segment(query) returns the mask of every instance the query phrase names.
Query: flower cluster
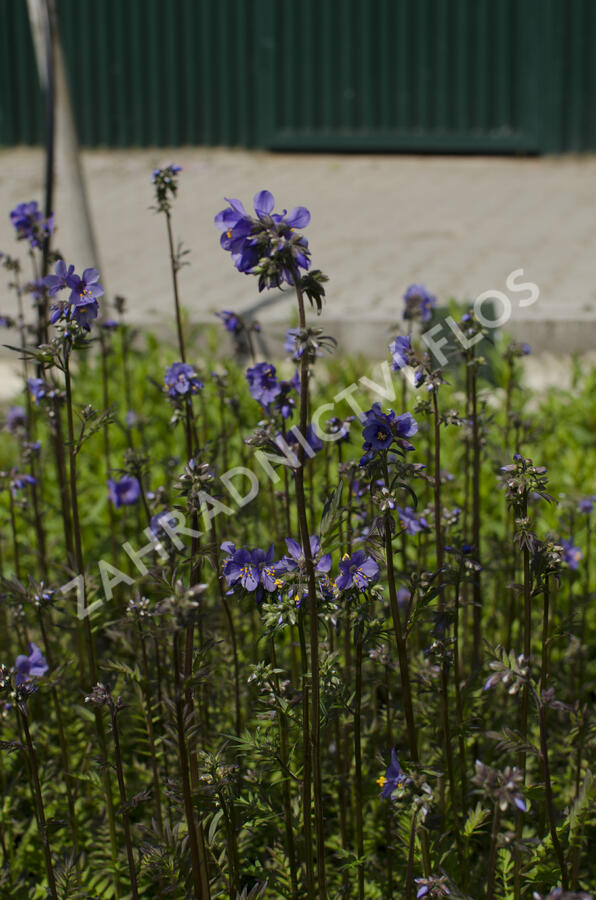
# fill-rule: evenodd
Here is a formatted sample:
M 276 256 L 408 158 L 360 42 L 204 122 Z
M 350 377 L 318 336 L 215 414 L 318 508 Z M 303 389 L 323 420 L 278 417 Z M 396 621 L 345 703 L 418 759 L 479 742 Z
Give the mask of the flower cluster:
M 398 507 L 398 511 L 400 522 L 404 531 L 410 535 L 415 535 L 423 531 L 429 530 L 429 526 L 427 520 L 421 515 L 417 515 L 412 507 L 408 506 L 404 508 Z
M 392 367 L 394 371 L 398 371 L 408 365 L 412 353 L 411 340 L 411 336 L 399 336 L 388 346 L 393 358 L 392 363 Z
M 8 431 L 14 434 L 27 425 L 27 416 L 25 410 L 22 406 L 11 406 L 6 415 L 5 426 Z
M 54 231 L 54 222 L 53 215 L 45 219 L 36 201 L 19 203 L 10 213 L 10 220 L 16 231 L 18 240 L 27 240 L 32 248 L 40 247 L 46 239 Z
M 152 176 L 152 180 L 155 190 L 158 211 L 168 213 L 170 209 L 170 194 L 173 199 L 177 192 L 177 181 L 176 177 L 182 170 L 180 166 L 173 164 L 167 167 L 154 169 Z
M 84 269 L 82 276 L 75 274 L 73 264 L 67 268 L 64 260 L 59 260 L 55 267 L 55 274 L 47 276 L 42 280 L 48 291 L 50 297 L 55 297 L 61 290 L 70 289 L 70 295 L 66 301 L 61 301 L 51 307 L 51 315 L 50 320 L 53 325 L 62 317 L 67 321 L 73 320 L 88 332 L 90 329 L 91 323 L 98 315 L 98 305 L 97 298 L 104 294 L 104 290 L 99 281 L 99 272 L 94 268 Z
M 530 671 L 527 658 L 522 654 L 516 657 L 512 650 L 508 655 L 504 650 L 500 650 L 500 659 L 494 660 L 489 663 L 489 667 L 493 672 L 486 681 L 484 687 L 485 691 L 500 683 L 506 686 L 509 694 L 514 695 L 518 693 L 522 685 L 527 682 Z
M 261 602 L 265 592 L 271 593 L 282 588 L 282 583 L 277 576 L 284 568 L 274 563 L 274 548 L 272 544 L 267 551 L 258 548 L 251 550 L 244 548 L 237 549 L 232 542 L 226 541 L 220 547 L 228 557 L 224 565 L 223 574 L 229 587 L 233 588 L 239 585 L 250 593 L 255 593 L 257 602 Z
M 182 397 L 197 394 L 204 386 L 193 368 L 189 363 L 177 362 L 171 366 L 166 368 L 166 373 L 164 377 L 165 390 L 172 399 L 177 400 Z
M 258 401 L 269 415 L 271 411 L 271 404 L 273 404 L 274 410 L 285 419 L 289 418 L 292 414 L 295 404 L 292 394 L 300 389 L 300 382 L 297 371 L 291 380 L 279 381 L 277 377 L 275 366 L 262 361 L 246 371 L 246 377 L 251 395 L 254 399 Z
M 436 306 L 436 297 L 430 293 L 424 285 L 420 284 L 412 284 L 407 289 L 403 297 L 405 305 L 404 307 L 403 318 L 407 320 L 413 320 L 418 319 L 423 323 L 427 323 L 432 317 L 433 310 Z
M 295 231 L 308 225 L 310 221 L 310 212 L 304 207 L 296 207 L 289 212 L 274 213 L 274 197 L 268 190 L 262 190 L 254 196 L 255 216 L 249 215 L 239 200 L 226 198 L 229 206 L 216 215 L 215 223 L 221 232 L 220 244 L 224 250 L 230 252 L 235 267 L 242 273 L 259 275 L 259 290 L 268 287 L 280 287 L 284 283 L 293 285 L 300 269 L 307 271 L 310 267 L 310 255 L 306 239 Z
M 472 782 L 480 788 L 497 804 L 503 813 L 508 809 L 515 810 L 527 811 L 526 802 L 520 790 L 524 782 L 524 776 L 522 771 L 516 767 L 507 767 L 501 771 L 485 765 L 477 759 L 475 774 L 472 778 Z
M 431 876 L 427 878 L 416 878 L 415 882 L 418 887 L 416 895 L 417 900 L 424 897 L 431 898 L 439 898 L 447 896 L 451 896 L 448 880 L 446 876 Z
M 394 443 L 403 450 L 414 450 L 413 446 L 407 439 L 418 432 L 418 424 L 409 412 L 397 416 L 392 409 L 387 413 L 383 412 L 379 403 L 375 403 L 364 415 L 363 428 L 363 449 L 365 453 L 360 462 L 360 466 L 364 466 L 369 462 L 380 452 L 386 450 Z

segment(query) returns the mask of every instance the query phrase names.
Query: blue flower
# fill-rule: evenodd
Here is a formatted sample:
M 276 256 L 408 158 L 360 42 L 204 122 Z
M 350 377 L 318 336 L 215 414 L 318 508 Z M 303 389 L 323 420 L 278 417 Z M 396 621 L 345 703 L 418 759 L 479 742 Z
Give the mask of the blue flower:
M 403 314 L 403 319 L 419 319 L 423 323 L 428 322 L 432 317 L 432 311 L 436 305 L 436 297 L 429 292 L 423 284 L 412 284 L 407 289 L 404 295 L 405 306 Z
M 305 568 L 305 560 L 303 548 L 297 541 L 291 538 L 285 539 L 289 554 L 289 556 L 284 556 L 280 561 L 279 567 L 288 572 L 294 572 Z M 319 557 L 320 547 L 320 538 L 316 535 L 311 535 L 309 540 L 311 555 L 317 572 L 326 574 L 330 571 L 332 563 L 332 558 L 330 554 L 325 554 Z
M 596 501 L 596 497 L 592 496 L 581 500 L 578 505 L 578 509 L 582 514 L 589 515 L 593 511 L 594 503 Z
M 337 590 L 342 591 L 355 588 L 361 591 L 366 591 L 375 584 L 379 576 L 379 567 L 375 560 L 361 549 L 351 554 L 345 554 L 339 564 L 340 574 L 336 581 Z
M 246 377 L 251 395 L 257 401 L 265 408 L 280 394 L 282 389 L 277 378 L 275 366 L 265 362 L 257 364 L 246 371 Z
M 408 365 L 408 355 L 411 351 L 411 336 L 399 336 L 389 345 L 389 349 L 393 357 L 393 370 L 398 371 Z
M 363 428 L 363 436 L 364 440 L 363 447 L 365 454 L 360 461 L 361 466 L 366 465 L 379 452 L 387 449 L 395 441 L 402 450 L 413 450 L 413 445 L 405 439 L 412 436 L 418 431 L 417 421 L 408 412 L 397 416 L 392 409 L 387 413 L 383 412 L 379 403 L 375 403 L 364 415 Z
M 13 473 L 10 484 L 13 496 L 16 496 L 17 491 L 25 489 L 26 486 L 36 484 L 37 480 L 34 476 L 27 474 L 21 474 Z
M 338 437 L 334 438 L 334 442 L 339 443 L 349 442 L 350 438 L 350 432 L 351 424 L 355 418 L 354 416 L 349 416 L 342 420 L 339 417 L 335 416 L 325 422 L 328 434 L 338 435 Z
M 234 265 L 242 273 L 259 275 L 259 291 L 266 287 L 279 287 L 284 283 L 294 285 L 294 272 L 300 269 L 308 270 L 310 266 L 308 243 L 304 237 L 296 233 L 296 229 L 306 227 L 310 221 L 310 212 L 304 207 L 296 207 L 288 213 L 285 209 L 281 214 L 274 213 L 274 197 L 268 190 L 262 190 L 254 196 L 255 217 L 249 215 L 240 201 L 234 198 L 226 199 L 229 206 L 216 215 L 214 220 L 221 233 L 220 244 L 224 250 L 230 252 Z
M 406 777 L 402 771 L 394 748 L 391 753 L 391 761 L 384 776 L 380 776 L 377 782 L 382 789 L 379 797 L 388 800 L 400 784 L 406 781 Z
M 232 311 L 222 310 L 221 312 L 214 314 L 222 320 L 225 330 L 233 334 L 237 334 L 241 332 L 243 328 L 240 317 Z
M 9 432 L 16 433 L 21 428 L 25 428 L 27 421 L 27 416 L 25 410 L 22 406 L 13 406 L 9 408 L 6 417 L 6 427 Z
M 573 570 L 577 570 L 579 563 L 583 556 L 583 553 L 581 549 L 573 544 L 572 540 L 564 540 L 564 539 L 559 542 L 563 548 L 563 561 Z
M 37 406 L 41 399 L 46 396 L 46 385 L 43 379 L 39 378 L 28 378 L 27 383 L 28 389 L 31 397 Z
M 250 593 L 255 592 L 257 602 L 261 602 L 265 591 L 271 593 L 283 586 L 277 576 L 278 572 L 283 570 L 273 562 L 274 552 L 273 543 L 267 551 L 257 548 L 251 551 L 245 548 L 237 549 L 232 542 L 226 541 L 220 547 L 228 556 L 223 569 L 223 574 L 229 587 L 234 587 L 238 584 Z
M 20 685 L 36 677 L 41 677 L 48 671 L 49 667 L 39 647 L 35 643 L 29 642 L 29 656 L 21 655 L 17 656 L 15 665 L 16 669 L 16 684 Z
M 54 275 L 46 276 L 43 281 L 51 297 L 66 288 L 70 289 L 69 301 L 62 301 L 51 307 L 50 321 L 54 325 L 63 315 L 66 320 L 74 319 L 80 326 L 89 332 L 91 323 L 98 315 L 99 309 L 97 299 L 104 294 L 104 288 L 99 282 L 99 272 L 94 268 L 86 268 L 81 277 L 76 274 L 72 265 L 67 268 L 63 260 L 59 260 L 56 265 Z
M 427 520 L 424 517 L 417 515 L 412 507 L 408 506 L 404 508 L 398 507 L 398 515 L 403 528 L 408 535 L 414 535 L 429 528 Z
M 28 240 L 32 248 L 41 246 L 43 242 L 53 231 L 54 226 L 53 215 L 50 216 L 48 220 L 44 220 L 43 214 L 39 209 L 36 200 L 31 202 L 18 204 L 17 207 L 10 212 L 10 219 L 17 232 L 17 239 L 21 239 Z
M 137 478 L 129 475 L 125 475 L 117 482 L 109 478 L 107 482 L 109 497 L 110 501 L 114 504 L 115 508 L 119 508 L 125 505 L 132 505 L 136 503 L 141 495 L 141 491 L 140 484 Z
M 165 388 L 169 396 L 174 399 L 178 399 L 185 395 L 197 394 L 204 386 L 191 365 L 183 362 L 176 362 L 171 367 L 167 367 L 164 379 Z
M 295 401 L 292 393 L 300 391 L 300 380 L 297 371 L 291 380 L 287 381 L 280 381 L 281 392 L 276 397 L 274 403 L 275 410 L 280 413 L 283 419 L 287 419 L 292 416 L 295 405 Z
M 68 287 L 68 279 L 74 275 L 74 265 L 70 265 L 67 269 L 65 261 L 61 259 L 57 261 L 55 268 L 55 274 L 46 276 L 42 281 L 48 290 L 49 297 L 54 297 L 60 291 Z
M 311 423 L 306 426 L 305 440 L 313 452 L 313 455 L 323 449 L 323 443 Z M 285 439 L 288 445 L 292 447 L 300 443 L 297 436 L 298 430 L 297 426 L 293 426 L 287 434 Z M 279 440 L 282 436 L 278 434 L 277 439 Z

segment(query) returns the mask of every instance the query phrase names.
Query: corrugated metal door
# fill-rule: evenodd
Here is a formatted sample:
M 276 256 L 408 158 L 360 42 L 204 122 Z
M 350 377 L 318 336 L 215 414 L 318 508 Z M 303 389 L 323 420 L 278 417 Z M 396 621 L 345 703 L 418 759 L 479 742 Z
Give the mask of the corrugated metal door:
M 56 0 L 64 50 L 81 144 L 86 146 L 217 145 L 290 149 L 509 152 L 596 150 L 596 0 L 249 0 Z M 43 109 L 28 23 L 26 0 L 0 0 L 0 144 L 37 143 L 43 141 Z
M 536 41 L 537 0 L 320 0 L 267 0 L 269 11 L 264 20 L 270 29 L 263 42 L 262 91 L 267 98 L 261 123 L 261 144 L 274 148 L 422 150 L 445 151 L 538 151 L 541 143 L 538 108 L 540 84 L 540 43 Z

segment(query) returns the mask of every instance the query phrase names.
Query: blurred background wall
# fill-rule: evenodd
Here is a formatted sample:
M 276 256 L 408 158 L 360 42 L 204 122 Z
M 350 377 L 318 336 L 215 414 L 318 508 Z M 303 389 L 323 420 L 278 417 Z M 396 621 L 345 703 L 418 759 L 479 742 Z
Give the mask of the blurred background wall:
M 55 0 L 80 142 L 85 146 L 124 147 L 202 145 L 278 149 L 498 153 L 540 153 L 596 150 L 596 115 L 593 102 L 596 85 L 596 2 L 592 0 L 300 0 L 83 0 Z M 0 0 L 0 145 L 43 143 L 44 115 L 25 0 Z

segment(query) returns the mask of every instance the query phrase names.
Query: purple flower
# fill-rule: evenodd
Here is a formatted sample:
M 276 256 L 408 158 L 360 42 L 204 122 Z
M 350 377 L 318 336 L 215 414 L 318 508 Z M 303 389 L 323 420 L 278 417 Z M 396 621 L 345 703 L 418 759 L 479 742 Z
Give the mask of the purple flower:
M 176 362 L 170 367 L 166 368 L 166 373 L 164 379 L 165 388 L 169 396 L 174 399 L 178 399 L 184 395 L 197 394 L 204 386 L 191 365 L 183 362 Z
M 235 335 L 242 331 L 243 327 L 240 317 L 232 311 L 222 310 L 221 312 L 214 314 L 222 320 L 225 330 Z
M 326 421 L 327 433 L 339 436 L 333 439 L 335 442 L 340 443 L 349 442 L 350 438 L 350 432 L 351 424 L 355 418 L 354 416 L 349 416 L 342 420 L 341 418 L 335 416 Z
M 233 543 L 226 541 L 220 547 L 228 556 L 223 569 L 223 573 L 229 587 L 233 587 L 239 584 L 248 592 L 256 592 L 257 603 L 261 601 L 265 591 L 271 593 L 281 587 L 281 582 L 277 577 L 278 571 L 283 571 L 273 562 L 274 552 L 273 543 L 267 551 L 257 548 L 251 551 L 245 548 L 237 549 Z
M 414 535 L 429 528 L 427 520 L 424 517 L 417 515 L 412 507 L 408 506 L 404 508 L 398 507 L 399 518 L 403 528 L 408 535 Z
M 21 239 L 28 240 L 32 248 L 40 246 L 46 238 L 52 233 L 54 225 L 52 214 L 48 220 L 44 220 L 43 214 L 39 209 L 36 201 L 32 201 L 28 203 L 22 203 L 10 212 L 10 219 L 17 232 L 17 239 Z
M 432 876 L 429 878 L 418 878 L 414 879 L 416 884 L 419 885 L 416 896 L 417 900 L 424 897 L 429 896 L 436 898 L 447 896 L 451 896 L 451 892 L 447 884 L 447 880 L 445 876 L 438 877 Z
M 13 496 L 16 496 L 16 492 L 23 489 L 28 485 L 32 485 L 37 483 L 37 479 L 33 476 L 28 474 L 18 474 L 14 473 L 11 479 L 10 485 Z
M 281 381 L 280 386 L 281 390 L 275 399 L 274 404 L 275 410 L 280 413 L 283 419 L 288 419 L 293 413 L 295 406 L 295 401 L 292 394 L 300 390 L 300 380 L 297 370 L 291 380 L 287 381 Z
M 20 406 L 13 406 L 9 408 L 6 417 L 6 427 L 9 432 L 16 433 L 21 428 L 25 428 L 27 421 L 27 416 L 24 408 Z
M 66 278 L 67 285 L 71 290 L 70 299 L 70 303 L 79 306 L 93 301 L 104 294 L 104 290 L 102 286 L 99 282 L 99 272 L 94 268 L 88 268 L 83 271 L 82 277 L 72 273 L 68 274 Z
M 432 311 L 436 305 L 436 297 L 429 292 L 423 284 L 414 284 L 409 286 L 404 295 L 405 306 L 403 314 L 403 319 L 419 319 L 423 323 L 428 322 L 432 317 Z
M 47 276 L 43 281 L 49 291 L 50 296 L 54 296 L 64 288 L 70 289 L 69 301 L 56 303 L 52 308 L 51 323 L 55 324 L 63 315 L 68 320 L 72 318 L 85 330 L 89 331 L 91 323 L 98 315 L 99 308 L 97 298 L 104 294 L 104 290 L 99 281 L 99 272 L 93 268 L 85 269 L 81 277 L 76 274 L 72 265 L 67 268 L 63 260 L 59 260 L 55 268 L 55 275 Z
M 29 656 L 22 655 L 18 655 L 15 663 L 16 671 L 16 684 L 20 685 L 28 681 L 33 678 L 43 676 L 47 672 L 49 667 L 39 647 L 35 643 L 29 642 Z
M 291 538 L 285 539 L 289 554 L 289 556 L 284 556 L 280 561 L 280 572 L 282 566 L 284 571 L 291 572 L 305 568 L 305 559 L 302 546 L 295 540 Z M 330 571 L 332 563 L 332 558 L 330 554 L 325 554 L 319 557 L 320 547 L 320 538 L 316 535 L 311 535 L 309 540 L 312 560 L 315 562 L 315 571 L 326 574 Z
M 339 591 L 347 590 L 355 587 L 359 590 L 365 591 L 377 582 L 379 575 L 379 567 L 375 560 L 361 549 L 350 555 L 346 553 L 339 564 L 340 574 L 336 581 L 336 585 Z
M 101 327 L 106 331 L 111 332 L 117 330 L 120 324 L 115 320 L 111 318 L 107 318 L 101 323 Z
M 398 371 L 408 365 L 408 355 L 411 351 L 411 336 L 399 336 L 389 345 L 389 349 L 393 357 L 393 370 Z
M 593 496 L 588 498 L 583 499 L 579 502 L 578 509 L 582 514 L 589 515 L 591 514 L 593 510 L 594 502 L 596 502 L 596 497 Z
M 319 452 L 323 447 L 323 443 L 313 427 L 312 424 L 308 424 L 306 428 L 305 439 L 313 453 L 308 455 L 313 455 Z M 297 426 L 295 426 L 286 434 L 286 441 L 291 447 L 300 443 L 297 436 L 298 430 Z
M 107 481 L 109 494 L 109 498 L 116 508 L 119 508 L 126 505 L 132 505 L 136 503 L 141 495 L 141 491 L 140 484 L 137 478 L 129 475 L 125 475 L 117 482 L 111 479 Z
M 310 212 L 304 207 L 295 207 L 289 213 L 285 210 L 280 214 L 274 213 L 274 197 L 268 190 L 262 190 L 254 196 L 255 217 L 249 215 L 239 200 L 226 198 L 229 206 L 216 215 L 214 222 L 221 232 L 220 244 L 224 250 L 230 252 L 234 264 L 240 272 L 259 274 L 259 291 L 266 287 L 280 287 L 283 283 L 294 284 L 294 272 L 300 269 L 308 270 L 310 263 L 307 240 L 294 231 L 309 225 Z
M 418 430 L 417 421 L 408 413 L 404 413 L 398 416 L 392 409 L 387 413 L 383 412 L 379 403 L 375 403 L 365 414 L 363 425 L 363 436 L 364 440 L 363 447 L 365 454 L 360 461 L 360 465 L 366 465 L 379 451 L 386 450 L 395 441 L 404 450 L 414 449 L 412 444 L 405 439 L 414 435 Z
M 577 570 L 580 561 L 583 557 L 583 553 L 581 549 L 573 544 L 571 540 L 561 540 L 560 543 L 563 548 L 563 561 L 573 570 Z
M 285 352 L 291 355 L 293 361 L 299 361 L 304 352 L 304 347 L 298 340 L 298 336 L 301 331 L 297 328 L 292 328 L 287 330 L 284 342 L 284 348 Z
M 266 362 L 262 362 L 246 370 L 246 377 L 251 395 L 257 401 L 265 408 L 281 393 L 281 387 L 277 379 L 275 366 Z
M 46 396 L 46 385 L 43 379 L 39 378 L 28 378 L 27 383 L 28 389 L 31 397 L 37 406 L 41 399 Z
M 68 279 L 74 275 L 74 266 L 70 265 L 67 270 L 64 260 L 60 259 L 56 263 L 54 275 L 48 275 L 42 280 L 48 291 L 49 296 L 54 297 L 60 291 L 68 287 Z
M 398 786 L 406 780 L 406 777 L 402 771 L 394 748 L 391 753 L 391 761 L 384 776 L 380 776 L 377 782 L 382 789 L 379 797 L 385 799 L 389 799 Z
M 156 538 L 160 538 L 162 535 L 167 534 L 167 529 L 163 526 L 167 525 L 169 529 L 175 531 L 178 524 L 177 520 L 169 510 L 163 510 L 151 517 L 149 528 Z

